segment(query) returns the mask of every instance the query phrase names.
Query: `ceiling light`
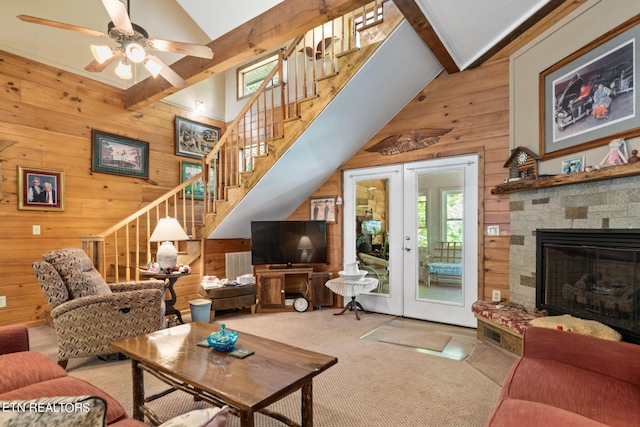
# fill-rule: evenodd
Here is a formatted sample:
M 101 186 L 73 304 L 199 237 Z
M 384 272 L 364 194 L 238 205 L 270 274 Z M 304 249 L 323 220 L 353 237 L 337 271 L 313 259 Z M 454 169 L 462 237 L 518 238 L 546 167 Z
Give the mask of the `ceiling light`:
M 101 46 L 95 45 L 90 45 L 91 51 L 96 61 L 101 64 L 107 60 L 113 57 L 114 55 L 112 48 L 108 46 L 102 45 Z
M 139 44 L 135 42 L 131 42 L 126 45 L 125 54 L 129 60 L 135 63 L 140 63 L 146 58 L 146 53 L 143 47 Z
M 131 65 L 127 60 L 128 59 L 125 59 L 119 63 L 115 70 L 115 73 L 119 78 L 127 80 L 133 78 L 132 74 Z
M 149 71 L 154 78 L 158 76 L 163 67 L 163 65 L 155 61 L 151 58 L 147 58 L 147 59 L 144 63 L 145 68 Z
M 204 102 L 199 100 L 196 100 L 195 103 L 197 112 L 198 111 L 206 111 L 206 107 Z

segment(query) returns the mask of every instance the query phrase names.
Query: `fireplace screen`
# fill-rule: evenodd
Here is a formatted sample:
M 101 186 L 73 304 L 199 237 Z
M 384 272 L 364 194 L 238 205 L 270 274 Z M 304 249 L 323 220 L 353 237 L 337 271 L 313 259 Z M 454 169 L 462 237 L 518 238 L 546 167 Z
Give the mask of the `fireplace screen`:
M 538 242 L 538 264 L 537 307 L 548 310 L 552 314 L 570 314 L 577 317 L 599 321 L 619 331 L 628 341 L 640 341 L 640 330 L 638 326 L 639 296 L 638 281 L 640 277 L 640 247 L 609 247 L 602 243 L 594 245 L 589 232 L 585 237 L 589 244 L 580 237 L 581 230 L 571 230 L 571 239 L 555 239 L 561 242 Z M 574 240 L 569 245 L 567 240 Z M 609 242 L 614 246 L 619 243 Z M 636 339 L 629 337 L 636 334 Z

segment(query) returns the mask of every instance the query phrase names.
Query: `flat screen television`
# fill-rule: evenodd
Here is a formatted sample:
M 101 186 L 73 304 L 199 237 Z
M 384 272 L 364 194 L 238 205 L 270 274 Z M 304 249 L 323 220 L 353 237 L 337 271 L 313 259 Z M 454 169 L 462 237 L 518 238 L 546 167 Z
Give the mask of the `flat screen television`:
M 361 228 L 362 234 L 369 235 L 373 235 L 380 234 L 382 231 L 382 221 L 380 220 L 364 220 L 366 221 L 362 221 L 362 225 Z
M 251 221 L 251 252 L 253 265 L 279 265 L 291 267 L 295 264 L 327 263 L 326 234 L 326 221 Z

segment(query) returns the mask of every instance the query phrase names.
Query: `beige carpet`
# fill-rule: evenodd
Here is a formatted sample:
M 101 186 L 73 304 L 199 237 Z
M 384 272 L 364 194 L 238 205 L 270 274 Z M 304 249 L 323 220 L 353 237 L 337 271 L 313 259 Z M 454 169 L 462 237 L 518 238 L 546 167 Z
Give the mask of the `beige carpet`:
M 352 316 L 333 316 L 333 308 L 302 313 L 268 313 L 251 315 L 244 313 L 216 316 L 216 323 L 225 323 L 227 328 L 266 337 L 303 348 L 336 356 L 339 363 L 317 377 L 313 382 L 314 402 L 314 425 L 318 427 L 372 426 L 479 427 L 484 425 L 496 402 L 500 386 L 477 369 L 464 361 L 435 356 L 409 347 L 378 343 L 359 338 L 391 321 L 396 317 L 378 314 L 365 314 L 359 322 Z M 102 362 L 95 357 L 70 360 L 68 368 L 70 375 L 87 380 L 111 394 L 131 413 L 132 392 L 130 360 Z M 150 405 L 165 419 L 192 409 L 207 406 L 202 402 L 194 402 L 190 396 L 176 391 Z M 43 352 L 55 360 L 56 354 L 54 331 L 46 325 L 30 329 L 31 350 Z M 300 417 L 300 393 L 296 392 L 269 407 L 299 421 Z M 144 383 L 147 394 L 163 390 L 165 386 L 146 374 Z M 281 423 L 258 414 L 255 426 L 268 427 L 283 427 Z M 231 416 L 227 426 L 239 427 L 239 418 Z

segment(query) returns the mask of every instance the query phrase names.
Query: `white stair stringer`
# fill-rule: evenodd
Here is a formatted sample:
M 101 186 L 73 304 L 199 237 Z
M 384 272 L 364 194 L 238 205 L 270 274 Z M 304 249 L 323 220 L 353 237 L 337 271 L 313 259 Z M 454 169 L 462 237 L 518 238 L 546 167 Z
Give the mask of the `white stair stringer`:
M 282 220 L 287 217 L 390 120 L 422 89 L 442 71 L 442 67 L 408 22 L 404 20 L 294 143 L 276 162 L 221 222 L 208 238 L 250 238 L 250 221 L 255 220 Z

